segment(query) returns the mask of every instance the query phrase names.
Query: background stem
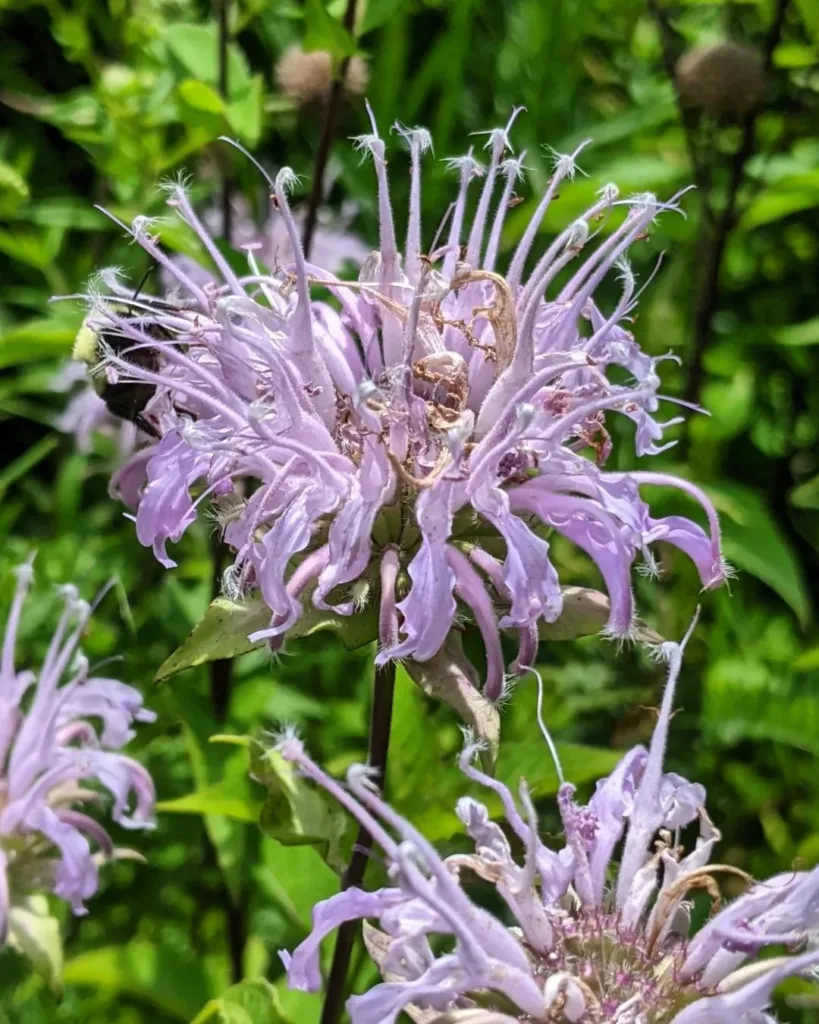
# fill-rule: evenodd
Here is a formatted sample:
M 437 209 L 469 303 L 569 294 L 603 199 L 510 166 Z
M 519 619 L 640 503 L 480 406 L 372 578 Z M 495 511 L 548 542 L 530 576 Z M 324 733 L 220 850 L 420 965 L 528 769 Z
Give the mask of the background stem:
M 350 57 L 343 58 L 336 70 L 328 99 L 322 131 L 314 166 L 311 188 L 304 225 L 302 241 L 305 258 L 309 258 L 319 208 L 323 199 L 324 177 L 333 140 Z M 343 21 L 344 28 L 352 33 L 355 27 L 356 5 L 357 0 L 348 0 Z
M 375 671 L 374 690 L 370 724 L 368 764 L 376 769 L 383 789 L 389 749 L 395 678 L 395 662 L 390 662 Z M 352 953 L 359 925 L 359 921 L 349 921 L 342 925 L 338 931 L 320 1024 L 336 1024 L 340 1020 L 346 993 L 346 985 Z M 342 878 L 341 890 L 362 884 L 372 845 L 372 837 L 365 828 L 360 826 L 349 864 Z

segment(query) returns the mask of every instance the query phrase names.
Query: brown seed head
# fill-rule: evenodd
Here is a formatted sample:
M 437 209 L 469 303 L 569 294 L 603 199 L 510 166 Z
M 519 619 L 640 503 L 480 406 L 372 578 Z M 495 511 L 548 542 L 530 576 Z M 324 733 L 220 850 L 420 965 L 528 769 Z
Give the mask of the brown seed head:
M 325 51 L 304 52 L 299 45 L 295 45 L 286 50 L 276 65 L 275 76 L 279 88 L 299 106 L 327 99 L 332 83 L 333 69 L 331 55 Z M 348 63 L 345 79 L 345 88 L 348 93 L 358 95 L 365 91 L 368 83 L 368 67 L 360 57 L 353 56 Z
M 759 105 L 765 94 L 765 74 L 760 55 L 755 47 L 729 41 L 708 46 L 697 47 L 684 54 L 677 63 L 676 74 L 681 101 L 686 106 L 698 108 L 713 116 L 733 120 L 743 117 Z

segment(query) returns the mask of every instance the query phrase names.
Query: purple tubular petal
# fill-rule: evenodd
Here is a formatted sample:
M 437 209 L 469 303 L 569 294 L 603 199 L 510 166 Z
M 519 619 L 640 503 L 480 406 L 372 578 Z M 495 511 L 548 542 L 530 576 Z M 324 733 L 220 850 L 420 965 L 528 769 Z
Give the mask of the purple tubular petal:
M 472 762 L 477 748 L 466 746 L 459 757 L 459 767 L 466 777 L 491 790 L 500 798 L 507 821 L 524 846 L 528 848 L 532 840 L 531 831 L 518 812 L 513 796 L 504 784 L 480 771 Z M 571 873 L 561 861 L 558 855 L 539 843 L 537 862 L 544 899 L 556 901 L 564 895 L 571 879 Z
M 383 660 L 410 656 L 421 662 L 428 660 L 440 649 L 452 625 L 456 610 L 456 603 L 453 594 L 455 579 L 446 557 L 446 542 L 452 527 L 452 484 L 440 482 L 423 492 L 416 502 L 416 519 L 422 534 L 421 547 L 407 569 L 413 584 L 409 594 L 397 607 L 403 617 L 403 630 L 407 638 L 378 656 Z
M 616 906 L 627 915 L 630 889 L 635 876 L 650 857 L 650 844 L 656 832 L 664 823 L 664 810 L 661 798 L 663 779 L 662 769 L 669 729 L 677 680 L 681 666 L 683 653 L 690 631 L 680 644 L 667 643 L 662 646 L 668 659 L 668 674 L 659 716 L 652 737 L 644 771 L 634 798 L 634 802 L 622 855 L 616 890 Z
M 764 1010 L 768 1006 L 774 989 L 779 983 L 787 978 L 810 969 L 819 962 L 819 950 L 812 950 L 773 967 L 770 971 L 729 993 L 700 999 L 685 1008 L 672 1018 L 671 1024 L 739 1024 L 743 1019 L 743 1014 Z
M 664 473 L 642 472 L 632 472 L 627 475 L 637 483 L 678 488 L 688 494 L 701 504 L 708 518 L 711 539 L 695 524 L 681 517 L 673 516 L 651 522 L 652 532 L 658 531 L 656 539 L 664 540 L 680 548 L 695 562 L 704 587 L 714 587 L 725 580 L 725 570 L 721 553 L 721 540 L 718 516 L 712 503 L 702 489 L 687 481 Z
M 351 1024 L 394 1024 L 400 1012 L 410 1003 L 431 1007 L 437 1010 L 445 1010 L 455 998 L 470 986 L 459 966 L 457 956 L 446 956 L 437 959 L 420 978 L 409 982 L 389 982 L 378 985 L 363 995 L 352 996 L 347 1003 Z M 458 977 L 460 983 L 453 987 L 452 976 Z
M 512 675 L 520 675 L 526 670 L 533 667 L 537 658 L 539 639 L 537 624 L 534 623 L 526 627 L 518 628 L 519 642 L 518 653 L 510 668 Z
M 298 603 L 310 583 L 316 580 L 329 561 L 329 545 L 325 545 L 306 556 L 293 572 L 286 586 L 286 592 L 293 602 Z M 282 636 L 288 627 L 291 613 L 283 615 L 274 615 L 272 621 L 271 626 L 248 635 L 249 642 L 255 642 L 263 640 L 272 640 Z
M 503 695 L 504 681 L 504 666 L 499 632 L 492 603 L 478 574 L 473 568 L 468 559 L 461 551 L 451 545 L 447 545 L 446 556 L 455 577 L 455 592 L 470 608 L 483 638 L 487 656 L 487 673 L 483 693 L 489 701 L 497 701 Z
M 396 608 L 395 587 L 399 566 L 399 559 L 397 549 L 393 547 L 387 547 L 383 553 L 380 564 L 380 581 L 381 587 L 379 617 L 379 646 L 385 650 L 397 644 L 399 639 L 398 620 Z
M 365 452 L 364 458 L 343 505 L 331 524 L 328 536 L 330 556 L 327 567 L 322 571 L 314 597 L 314 602 L 318 608 L 327 608 L 323 598 L 336 586 L 358 578 L 369 564 L 372 547 L 371 537 L 374 521 L 384 504 L 388 503 L 395 487 L 395 475 L 383 453 L 375 444 L 369 444 Z
M 473 497 L 473 504 L 498 531 L 506 542 L 507 552 L 503 567 L 503 577 L 505 586 L 512 596 L 512 605 L 508 614 L 499 621 L 500 628 L 525 627 L 542 616 L 550 623 L 557 619 L 563 605 L 557 574 L 549 558 L 549 543 L 535 535 L 522 519 L 518 518 L 511 510 L 510 495 L 496 487 L 486 487 Z
M 512 489 L 509 493 L 510 508 L 514 512 L 533 513 L 584 550 L 594 561 L 604 578 L 610 599 L 610 613 L 607 629 L 614 636 L 627 636 L 633 624 L 634 606 L 630 577 L 630 569 L 634 553 L 625 542 L 614 518 L 595 502 L 585 499 L 556 494 L 539 487 L 537 479 Z
M 595 903 L 602 904 L 607 870 L 615 848 L 622 835 L 626 821 L 630 815 L 639 781 L 645 769 L 647 754 L 646 749 L 639 745 L 627 753 L 608 777 L 599 781 L 594 794 L 587 805 L 599 824 L 588 856 Z
M 345 922 L 370 917 L 379 917 L 386 909 L 403 901 L 406 897 L 398 890 L 393 888 L 367 892 L 354 888 L 350 888 L 326 900 L 321 901 L 314 906 L 312 913 L 312 928 L 309 936 L 292 952 L 287 967 L 288 984 L 293 988 L 311 992 L 318 991 L 322 983 L 320 967 L 320 944 L 325 937 Z
M 136 519 L 137 539 L 145 546 L 152 546 L 158 561 L 168 569 L 177 565 L 166 553 L 165 545 L 168 540 L 178 541 L 186 530 L 196 519 L 196 513 L 189 492 L 190 485 L 206 476 L 210 460 L 206 454 L 192 450 L 176 432 L 165 435 L 152 451 L 152 456 L 146 465 L 147 484 L 140 499 Z

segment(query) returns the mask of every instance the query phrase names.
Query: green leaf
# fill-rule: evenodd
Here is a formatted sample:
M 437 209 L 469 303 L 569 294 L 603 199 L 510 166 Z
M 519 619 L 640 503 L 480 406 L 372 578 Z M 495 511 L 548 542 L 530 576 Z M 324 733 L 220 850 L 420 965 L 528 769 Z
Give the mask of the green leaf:
M 340 59 L 355 54 L 356 44 L 354 37 L 337 21 L 328 13 L 322 0 L 306 0 L 305 9 L 305 34 L 302 45 L 306 52 L 321 50 L 329 52 L 333 58 Z
M 790 504 L 797 508 L 819 510 L 819 473 L 817 475 L 802 483 L 793 488 L 789 493 L 788 498 Z
M 17 216 L 20 204 L 26 201 L 29 197 L 29 190 L 27 182 L 19 172 L 10 164 L 0 159 L 0 215 L 7 217 L 13 215 Z
M 59 445 L 59 438 L 54 435 L 47 435 L 33 445 L 25 452 L 0 471 L 0 501 L 12 484 L 30 472 L 30 470 L 50 454 Z
M 178 23 L 163 27 L 163 40 L 168 48 L 190 76 L 215 88 L 219 81 L 218 34 L 215 24 L 205 25 Z M 245 57 L 238 45 L 231 43 L 228 48 L 228 59 L 227 74 L 229 99 L 244 95 L 250 86 L 251 74 Z
M 195 1018 L 191 1024 L 206 1024 L 206 1022 L 218 1022 L 218 1024 L 291 1024 L 290 1018 L 286 1017 L 282 1010 L 276 989 L 263 978 L 251 978 L 233 986 L 216 999 L 210 1001 Z
M 533 739 L 504 741 L 501 745 L 497 768 L 497 778 L 516 792 L 521 777 L 525 779 L 535 797 L 548 795 L 558 792 L 559 780 L 544 742 L 539 736 Z M 623 752 L 571 743 L 557 743 L 556 747 L 565 778 L 576 786 L 591 782 L 608 775 L 621 759 Z
M 48 901 L 44 896 L 36 895 L 30 897 L 22 904 L 12 906 L 8 913 L 8 943 L 29 960 L 51 989 L 60 990 L 63 968 L 63 951 L 58 920 L 49 914 Z
M 359 35 L 363 36 L 385 24 L 400 14 L 402 7 L 406 6 L 406 0 L 367 0 L 365 12 L 359 30 Z
M 793 610 L 802 624 L 806 625 L 811 616 L 811 605 L 799 560 L 760 496 L 751 489 L 737 484 L 711 484 L 702 486 L 709 495 L 718 511 L 725 513 L 722 520 L 723 548 L 727 559 L 769 585 Z
M 261 136 L 264 108 L 264 82 L 261 75 L 255 75 L 245 93 L 230 102 L 227 111 L 227 118 L 231 128 L 242 140 L 252 147 L 258 144 Z
M 151 1003 L 175 1018 L 190 1022 L 210 997 L 203 963 L 193 958 L 183 957 L 173 948 L 142 941 L 136 941 L 125 945 L 104 947 L 82 953 L 66 962 L 62 979 L 66 985 L 86 986 L 131 994 Z
M 263 806 L 260 801 L 238 796 L 225 783 L 215 783 L 213 785 L 178 798 L 157 802 L 156 809 L 161 813 L 207 815 L 220 815 L 240 822 L 257 823 Z
M 819 316 L 798 324 L 790 325 L 779 328 L 772 333 L 778 343 L 792 347 L 805 347 L 819 344 Z
M 72 318 L 35 318 L 3 332 L 0 336 L 0 369 L 45 358 L 51 359 L 69 355 L 78 330 L 82 321 L 82 315 L 78 313 Z
M 286 846 L 310 845 L 316 848 L 326 862 L 335 870 L 341 872 L 345 866 L 345 860 L 341 853 L 340 843 L 347 826 L 347 815 L 338 804 L 300 777 L 288 763 L 274 750 L 265 748 L 259 741 L 251 741 L 251 777 L 267 788 L 267 796 L 261 814 L 260 824 L 263 831 Z
M 183 670 L 217 660 L 235 657 L 260 647 L 263 643 L 252 643 L 247 639 L 248 635 L 269 625 L 271 616 L 270 611 L 259 598 L 244 602 L 235 602 L 220 596 L 212 602 L 202 619 L 184 642 L 160 667 L 155 676 L 157 683 Z M 372 603 L 362 611 L 352 616 L 341 616 L 315 608 L 307 596 L 305 610 L 287 636 L 293 638 L 308 636 L 320 630 L 329 629 L 335 631 L 349 650 L 354 650 L 374 640 L 377 636 L 377 611 Z

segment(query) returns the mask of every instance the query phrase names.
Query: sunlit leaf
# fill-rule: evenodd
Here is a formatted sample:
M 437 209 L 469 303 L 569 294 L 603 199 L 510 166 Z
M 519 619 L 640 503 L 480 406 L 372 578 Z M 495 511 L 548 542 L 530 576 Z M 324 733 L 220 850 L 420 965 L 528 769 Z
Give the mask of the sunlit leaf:
M 250 748 L 251 758 L 251 776 L 268 790 L 261 812 L 260 825 L 264 832 L 284 845 L 310 845 L 315 847 L 331 867 L 340 872 L 346 864 L 340 850 L 340 844 L 347 826 L 347 815 L 337 804 L 302 778 L 275 750 L 266 748 L 259 742 L 253 741 Z
M 156 810 L 161 813 L 176 814 L 217 815 L 228 817 L 237 821 L 254 823 L 258 821 L 262 806 L 260 801 L 237 796 L 230 792 L 230 787 L 220 782 L 205 789 L 194 792 L 178 798 L 158 802 Z
M 322 0 L 306 0 L 305 9 L 305 34 L 302 45 L 305 51 L 323 50 L 329 52 L 334 58 L 339 59 L 352 55 L 356 48 L 355 39 L 341 24 L 328 13 Z
M 704 487 L 718 510 L 724 514 L 722 521 L 724 551 L 728 560 L 772 587 L 790 606 L 804 625 L 811 616 L 811 605 L 799 560 L 760 496 L 750 488 L 728 483 Z
M 798 324 L 790 325 L 776 329 L 773 333 L 776 340 L 781 344 L 793 347 L 799 347 L 810 346 L 819 344 L 819 316 Z
M 8 943 L 29 960 L 34 968 L 52 989 L 59 990 L 62 982 L 63 962 L 63 951 L 59 922 L 49 913 L 48 902 L 44 896 L 30 896 L 24 903 L 14 904 L 8 912 Z
M 212 602 L 204 616 L 181 646 L 161 665 L 155 676 L 156 681 L 161 681 L 183 670 L 217 660 L 235 657 L 260 647 L 263 643 L 251 643 L 247 636 L 270 625 L 271 612 L 259 598 L 243 602 L 235 602 L 221 596 Z M 325 628 L 335 631 L 347 648 L 353 650 L 370 642 L 377 637 L 377 612 L 372 603 L 354 616 L 341 616 L 318 609 L 308 603 L 296 624 L 287 634 L 293 638 L 308 636 Z
M 291 1018 L 285 1016 L 282 1010 L 276 989 L 263 978 L 251 978 L 233 986 L 216 999 L 211 1000 L 194 1019 L 192 1024 L 262 1024 L 292 1024 Z
M 202 963 L 193 957 L 182 957 L 174 948 L 141 941 L 136 941 L 125 945 L 97 948 L 75 956 L 65 964 L 63 978 L 66 985 L 87 986 L 130 994 L 158 1007 L 173 1017 L 188 1022 L 192 1020 L 209 998 L 208 985 Z

